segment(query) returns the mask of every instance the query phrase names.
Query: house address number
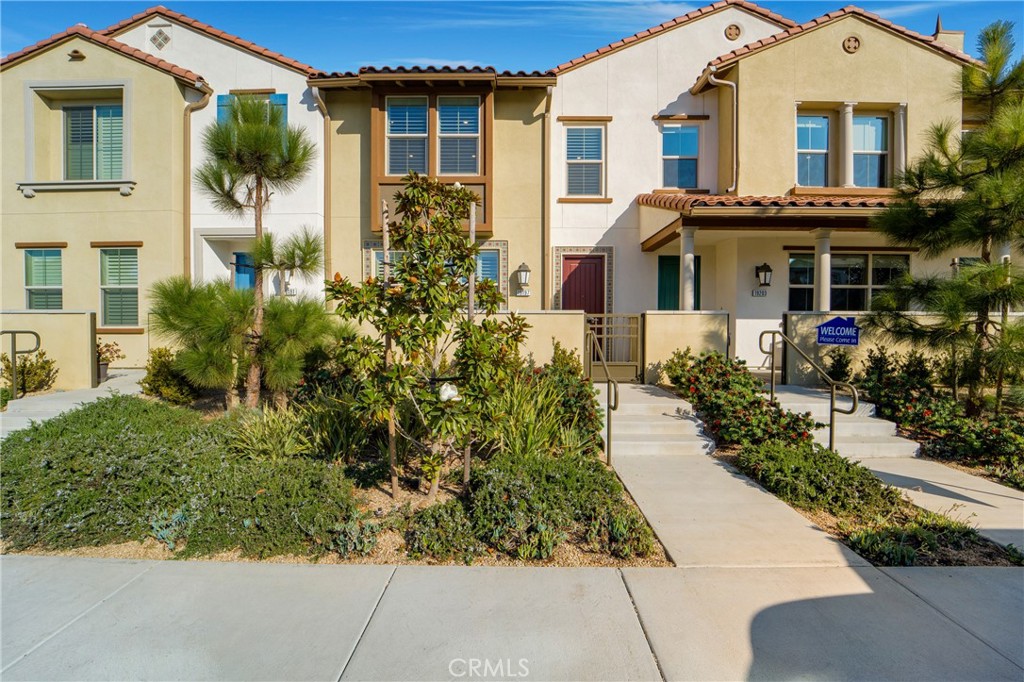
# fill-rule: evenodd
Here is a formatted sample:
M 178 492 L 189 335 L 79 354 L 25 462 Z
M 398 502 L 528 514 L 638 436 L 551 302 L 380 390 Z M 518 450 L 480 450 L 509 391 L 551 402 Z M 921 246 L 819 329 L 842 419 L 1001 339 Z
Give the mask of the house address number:
M 757 288 L 752 290 L 752 297 L 767 297 L 768 291 L 766 288 Z

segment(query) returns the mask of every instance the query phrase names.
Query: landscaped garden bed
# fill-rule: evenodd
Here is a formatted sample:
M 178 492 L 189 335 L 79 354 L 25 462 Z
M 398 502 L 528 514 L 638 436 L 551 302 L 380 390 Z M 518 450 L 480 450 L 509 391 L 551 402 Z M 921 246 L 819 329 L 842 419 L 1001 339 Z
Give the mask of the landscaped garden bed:
M 713 352 L 696 357 L 688 351 L 677 353 L 665 368 L 675 391 L 691 401 L 720 447 L 717 455 L 805 515 L 810 520 L 876 565 L 1019 565 L 1021 554 L 990 542 L 964 522 L 918 508 L 895 489 L 883 483 L 866 468 L 814 443 L 810 435 L 816 425 L 810 415 L 789 413 L 760 393 L 761 384 L 746 368 L 743 362 Z

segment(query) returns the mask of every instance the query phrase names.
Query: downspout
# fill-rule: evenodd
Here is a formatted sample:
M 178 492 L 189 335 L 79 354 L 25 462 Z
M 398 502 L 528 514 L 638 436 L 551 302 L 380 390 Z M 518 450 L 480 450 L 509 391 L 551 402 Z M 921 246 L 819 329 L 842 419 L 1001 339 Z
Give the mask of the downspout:
M 324 256 L 324 279 L 331 279 L 331 171 L 331 148 L 330 119 L 328 109 L 319 87 L 310 85 L 311 91 L 315 105 L 323 117 L 323 167 L 324 171 L 323 186 L 324 195 L 323 202 L 323 234 Z
M 737 87 L 736 83 L 717 79 L 714 75 L 718 68 L 712 65 L 709 69 L 708 82 L 716 86 L 724 86 L 729 87 L 732 91 L 732 167 L 731 184 L 725 193 L 730 194 L 736 191 L 738 174 L 738 100 Z
M 208 104 L 213 93 L 209 85 L 201 81 L 197 81 L 194 87 L 202 93 L 201 100 L 186 105 L 183 116 L 183 165 L 184 169 L 183 178 L 183 256 L 184 274 L 187 279 L 191 280 L 191 179 L 191 116 L 193 112 L 205 108 Z
M 545 105 L 543 117 L 542 138 L 542 245 L 541 272 L 541 310 L 550 310 L 549 291 L 549 270 L 551 218 L 551 209 L 549 199 L 549 178 L 550 152 L 549 146 L 550 134 L 550 116 L 553 90 L 553 86 L 548 85 L 546 90 Z

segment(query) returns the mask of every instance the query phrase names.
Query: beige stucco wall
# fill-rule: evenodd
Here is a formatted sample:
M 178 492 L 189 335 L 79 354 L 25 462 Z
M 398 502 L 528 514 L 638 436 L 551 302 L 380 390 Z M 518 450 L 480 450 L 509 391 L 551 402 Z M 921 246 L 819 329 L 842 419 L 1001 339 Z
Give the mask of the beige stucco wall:
M 729 313 L 724 311 L 647 311 L 644 316 L 644 347 L 645 383 L 659 383 L 664 380 L 662 368 L 676 350 L 685 350 L 688 346 L 695 355 L 705 351 L 728 352 L 729 338 Z
M 530 327 L 525 341 L 521 347 L 521 354 L 525 357 L 531 357 L 538 366 L 551 360 L 553 349 L 553 339 L 558 341 L 566 349 L 575 352 L 582 362 L 585 343 L 585 323 L 583 311 L 538 311 L 518 313 L 525 318 Z
M 53 388 L 57 390 L 70 390 L 96 387 L 98 370 L 95 351 L 96 314 L 92 312 L 66 311 L 0 311 L 0 327 L 4 330 L 34 330 L 40 337 L 40 349 L 46 352 L 47 357 L 55 361 L 58 372 Z M 17 346 L 19 350 L 31 349 L 35 339 L 27 335 L 18 335 Z M 0 340 L 0 351 L 10 356 L 10 336 L 4 335 Z M 8 382 L 10 378 L 4 377 L 4 384 Z
M 15 242 L 68 242 L 62 253 L 63 309 L 95 311 L 100 324 L 99 249 L 89 245 L 94 241 L 143 241 L 139 254 L 140 329 L 146 327 L 147 291 L 156 280 L 183 272 L 183 229 L 182 206 L 183 178 L 183 111 L 187 97 L 199 98 L 167 74 L 82 39 L 76 38 L 5 69 L 2 80 L 3 136 L 2 173 L 2 273 L 0 305 L 9 311 L 25 308 L 24 251 L 15 247 Z M 125 129 L 130 132 L 130 148 L 126 153 L 126 179 L 137 182 L 131 196 L 122 196 L 117 189 L 41 191 L 33 198 L 24 197 L 16 185 L 24 180 L 55 181 L 61 179 L 61 130 L 59 102 L 46 102 L 37 94 L 26 90 L 26 81 L 67 83 L 122 81 L 125 85 Z M 117 366 L 143 366 L 146 360 L 147 334 L 102 330 L 104 341 L 116 341 L 129 356 Z M 34 114 L 35 178 L 27 178 L 26 107 Z M 85 54 L 85 60 L 69 61 L 66 54 L 75 48 Z
M 855 113 L 891 110 L 902 102 L 907 104 L 907 158 L 911 160 L 921 154 L 929 125 L 945 119 L 961 120 L 961 103 L 954 93 L 961 64 L 928 48 L 852 15 L 741 59 L 726 77 L 739 82 L 739 195 L 783 195 L 795 185 L 795 103 L 800 102 L 802 109 L 820 109 L 833 111 L 845 101 L 858 102 Z M 850 35 L 859 37 L 862 46 L 853 54 L 846 54 L 841 43 Z M 837 185 L 839 154 L 832 153 L 829 177 L 831 185 Z M 833 118 L 831 149 L 839 150 L 838 119 Z M 729 145 L 728 136 L 722 136 L 721 144 Z

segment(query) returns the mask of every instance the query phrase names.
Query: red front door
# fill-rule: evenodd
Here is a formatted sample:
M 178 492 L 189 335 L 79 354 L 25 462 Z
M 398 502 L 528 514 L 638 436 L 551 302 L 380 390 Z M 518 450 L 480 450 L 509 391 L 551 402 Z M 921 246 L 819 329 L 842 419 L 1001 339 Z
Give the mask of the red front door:
M 604 314 L 605 307 L 604 257 L 591 255 L 564 255 L 563 260 L 563 279 L 561 293 L 561 309 L 566 310 L 583 310 L 589 314 Z

